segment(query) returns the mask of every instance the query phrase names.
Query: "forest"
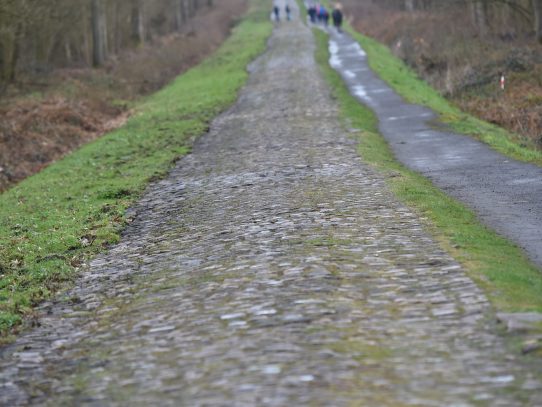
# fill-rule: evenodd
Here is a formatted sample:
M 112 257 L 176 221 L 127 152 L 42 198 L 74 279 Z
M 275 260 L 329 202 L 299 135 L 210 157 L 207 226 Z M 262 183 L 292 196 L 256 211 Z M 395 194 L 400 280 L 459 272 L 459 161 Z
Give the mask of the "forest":
M 411 12 L 422 10 L 426 11 L 437 10 L 447 10 L 460 8 L 464 10 L 470 19 L 471 23 L 476 26 L 481 34 L 487 34 L 490 30 L 498 25 L 503 26 L 509 29 L 513 28 L 528 32 L 531 31 L 535 34 L 535 38 L 538 42 L 542 42 L 542 0 L 367 0 L 373 5 L 390 9 L 401 9 Z M 462 20 L 457 22 L 464 25 L 466 21 Z M 356 3 L 357 0 L 354 0 L 349 3 Z M 357 3 L 362 3 L 365 1 L 358 1 Z
M 181 30 L 186 21 L 195 15 L 200 7 L 213 7 L 213 0 L 39 0 L 0 0 L 0 88 L 6 84 L 15 81 L 20 73 L 35 73 L 46 72 L 56 67 L 77 66 L 101 66 L 109 57 L 118 53 L 123 49 L 136 47 L 154 37 Z

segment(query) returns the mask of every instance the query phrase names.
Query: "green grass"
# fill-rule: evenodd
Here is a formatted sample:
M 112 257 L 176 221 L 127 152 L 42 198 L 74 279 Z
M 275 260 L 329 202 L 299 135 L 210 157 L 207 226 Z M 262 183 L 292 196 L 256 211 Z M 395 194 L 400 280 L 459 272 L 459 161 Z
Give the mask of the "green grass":
M 478 221 L 474 213 L 433 186 L 428 180 L 404 167 L 396 161 L 389 147 L 377 130 L 377 120 L 373 113 L 351 96 L 342 79 L 328 64 L 329 56 L 327 45 L 327 36 L 319 30 L 314 30 L 318 44 L 316 58 L 340 105 L 341 114 L 346 126 L 359 129 L 359 152 L 363 159 L 371 164 L 384 174 L 391 189 L 401 200 L 427 218 L 432 232 L 440 241 L 443 247 L 465 266 L 471 276 L 486 292 L 488 296 L 497 309 L 505 311 L 542 311 L 542 273 L 528 260 L 520 249 L 484 226 Z M 395 65 L 396 69 L 400 69 L 401 65 Z
M 369 64 L 373 70 L 399 94 L 409 102 L 426 106 L 432 109 L 440 115 L 440 120 L 456 132 L 473 136 L 498 151 L 506 155 L 519 160 L 536 164 L 542 166 L 542 152 L 521 145 L 527 143 L 526 139 L 511 133 L 502 128 L 483 121 L 463 112 L 451 104 L 433 88 L 417 77 L 416 73 L 404 64 L 401 60 L 394 56 L 388 47 L 347 27 L 348 32 L 361 44 L 368 56 Z
M 265 49 L 266 40 L 272 28 L 268 18 L 268 8 L 265 0 L 253 0 L 251 10 L 219 50 L 202 64 L 179 77 L 171 84 L 139 105 L 136 113 L 125 126 L 88 145 L 6 192 L 0 196 L 0 340 L 20 324 L 24 316 L 31 314 L 34 306 L 74 279 L 78 268 L 85 260 L 119 240 L 119 234 L 126 223 L 125 211 L 140 195 L 149 181 L 164 176 L 178 158 L 189 151 L 194 138 L 206 131 L 211 120 L 235 101 L 238 91 L 247 79 L 246 65 Z

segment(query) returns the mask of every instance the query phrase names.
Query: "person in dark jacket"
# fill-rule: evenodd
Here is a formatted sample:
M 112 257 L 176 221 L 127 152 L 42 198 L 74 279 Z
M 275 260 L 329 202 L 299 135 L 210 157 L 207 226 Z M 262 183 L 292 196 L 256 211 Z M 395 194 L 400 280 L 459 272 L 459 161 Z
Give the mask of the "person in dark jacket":
M 341 28 L 343 20 L 343 15 L 341 9 L 339 5 L 336 5 L 332 13 L 333 24 L 339 33 L 342 33 Z
M 311 23 L 316 23 L 316 17 L 317 13 L 316 6 L 313 4 L 311 4 L 308 9 L 308 12 Z

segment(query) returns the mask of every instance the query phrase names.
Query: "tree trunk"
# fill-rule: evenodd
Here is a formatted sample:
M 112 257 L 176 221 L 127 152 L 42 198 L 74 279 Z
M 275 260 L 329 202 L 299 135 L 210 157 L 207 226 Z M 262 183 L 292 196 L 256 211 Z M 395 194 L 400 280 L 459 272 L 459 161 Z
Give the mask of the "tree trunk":
M 34 68 L 37 72 L 46 72 L 50 70 L 50 61 L 55 39 L 53 36 L 42 35 L 37 37 L 35 41 L 36 45 L 35 53 Z
M 176 31 L 180 31 L 183 24 L 182 17 L 181 9 L 180 0 L 176 0 L 174 4 L 174 15 L 175 17 L 174 22 L 174 26 Z
M 472 15 L 474 24 L 477 28 L 479 32 L 482 36 L 486 35 L 488 31 L 487 8 L 486 0 L 474 0 L 471 6 L 472 8 Z
M 102 0 L 92 0 L 91 7 L 92 7 L 91 14 L 91 22 L 93 38 L 93 66 L 100 66 L 104 64 L 107 56 L 107 30 L 105 10 Z
M 175 30 L 180 31 L 186 21 L 187 16 L 186 14 L 186 10 L 185 1 L 183 0 L 175 0 Z
M 198 6 L 197 1 L 198 0 L 188 0 L 188 13 L 189 17 L 193 17 L 195 14 Z
M 14 81 L 16 77 L 16 70 L 19 54 L 19 44 L 22 28 L 19 23 L 13 30 L 12 32 L 4 34 L 3 38 L 0 39 L 0 50 L 2 54 L 0 56 L 0 65 L 1 69 L 0 74 L 0 83 L 10 83 Z
M 535 26 L 536 40 L 540 43 L 542 44 L 542 0 L 532 0 L 533 10 L 534 10 L 535 22 Z
M 67 64 L 70 65 L 73 61 L 73 55 L 70 42 L 66 39 L 64 42 L 64 56 Z
M 123 47 L 122 24 L 123 26 L 121 4 L 117 2 L 114 6 L 114 18 L 113 39 L 113 51 L 116 55 L 120 52 Z
M 182 17 L 182 22 L 184 23 L 188 20 L 190 11 L 189 10 L 189 1 L 187 0 L 179 0 L 180 2 Z
M 143 10 L 143 5 L 141 0 L 132 0 L 131 23 L 131 37 L 133 42 L 137 45 L 142 44 L 145 39 L 144 23 Z

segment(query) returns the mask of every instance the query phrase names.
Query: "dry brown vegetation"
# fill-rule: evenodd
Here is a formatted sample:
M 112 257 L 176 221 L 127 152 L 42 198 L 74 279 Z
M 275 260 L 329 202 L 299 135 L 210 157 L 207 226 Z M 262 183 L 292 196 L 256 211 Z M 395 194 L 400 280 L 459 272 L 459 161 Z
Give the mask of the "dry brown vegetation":
M 157 90 L 178 74 L 193 66 L 215 50 L 228 35 L 232 27 L 246 9 L 247 0 L 222 0 L 210 8 L 203 9 L 179 32 L 160 37 L 134 50 L 127 50 L 109 59 L 101 69 L 82 68 L 58 69 L 46 74 L 20 76 L 17 82 L 9 87 L 0 100 L 0 191 L 4 190 L 73 150 L 123 123 L 128 115 L 130 104 L 139 97 Z
M 542 46 L 534 40 L 534 34 L 524 17 L 499 9 L 493 10 L 490 31 L 482 35 L 479 29 L 470 20 L 466 7 L 450 6 L 410 12 L 390 7 L 381 7 L 368 1 L 344 0 L 347 15 L 356 29 L 387 44 L 397 56 L 402 59 L 435 88 L 463 109 L 485 120 L 502 126 L 518 134 L 527 146 L 542 150 Z M 501 91 L 499 81 L 502 72 L 505 76 L 506 84 L 505 90 Z

